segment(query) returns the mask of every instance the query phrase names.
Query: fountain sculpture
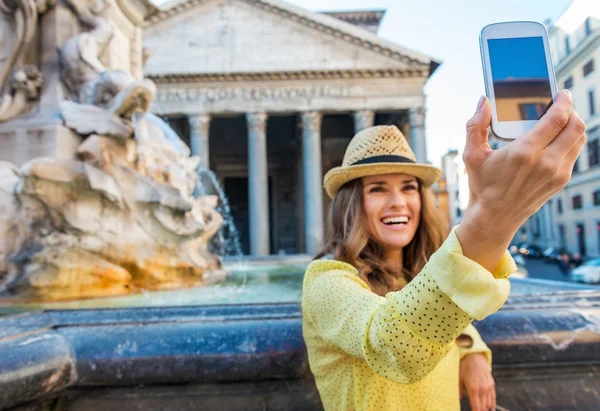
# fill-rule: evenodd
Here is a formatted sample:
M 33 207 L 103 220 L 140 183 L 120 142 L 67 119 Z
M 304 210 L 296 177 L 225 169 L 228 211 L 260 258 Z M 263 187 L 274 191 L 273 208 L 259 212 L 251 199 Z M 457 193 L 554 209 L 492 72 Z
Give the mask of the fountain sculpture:
M 71 158 L 42 157 L 27 161 L 19 167 L 9 162 L 0 162 L 0 289 L 27 299 L 58 300 L 129 294 L 136 291 L 186 287 L 219 281 L 224 275 L 219 258 L 207 252 L 207 243 L 222 225 L 222 217 L 215 209 L 219 198 L 210 195 L 194 196 L 199 181 L 196 171 L 199 161 L 166 123 L 148 112 L 157 90 L 150 80 L 135 77 L 125 70 L 107 68 L 101 60 L 116 33 L 114 24 L 105 16 L 115 15 L 116 0 L 66 0 L 66 4 L 85 30 L 68 38 L 59 50 L 60 75 L 66 97 L 57 104 L 65 126 L 74 131 L 81 140 Z M 32 41 L 37 19 L 50 5 L 44 2 L 0 0 L 0 9 L 13 13 L 18 36 L 17 43 L 2 67 L 0 88 L 5 91 L 0 106 L 0 121 L 14 119 L 33 106 L 44 81 L 35 66 L 22 66 L 19 61 Z

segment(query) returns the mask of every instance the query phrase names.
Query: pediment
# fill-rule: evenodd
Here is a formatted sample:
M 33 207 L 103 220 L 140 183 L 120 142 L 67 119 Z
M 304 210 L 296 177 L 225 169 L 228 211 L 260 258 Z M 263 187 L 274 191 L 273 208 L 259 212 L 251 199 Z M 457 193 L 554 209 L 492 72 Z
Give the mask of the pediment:
M 173 4 L 166 10 L 156 15 L 149 21 L 144 34 L 144 45 L 151 55 L 145 66 L 145 74 L 151 77 L 238 73 L 242 74 L 255 73 L 359 71 L 410 71 L 419 76 L 428 76 L 437 63 L 428 57 L 384 40 L 372 33 L 329 16 L 311 12 L 274 0 L 192 0 Z

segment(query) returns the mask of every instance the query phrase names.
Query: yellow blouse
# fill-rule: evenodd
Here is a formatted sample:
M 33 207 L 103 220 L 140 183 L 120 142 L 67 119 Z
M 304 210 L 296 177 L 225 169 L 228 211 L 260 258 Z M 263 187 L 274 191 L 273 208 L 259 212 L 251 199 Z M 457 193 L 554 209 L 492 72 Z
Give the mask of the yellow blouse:
M 317 385 L 325 410 L 404 410 L 459 411 L 458 375 L 460 358 L 471 352 L 484 352 L 491 365 L 491 353 L 471 323 L 475 319 L 481 320 L 499 309 L 505 302 L 510 290 L 509 274 L 516 271 L 516 266 L 508 251 L 492 274 L 477 263 L 464 256 L 459 242 L 453 230 L 438 252 L 434 254 L 421 272 L 403 290 L 388 293 L 385 297 L 373 293 L 351 265 L 336 260 L 317 260 L 307 267 L 303 284 L 302 308 L 303 314 L 303 332 L 308 351 L 309 364 Z M 474 340 L 470 349 L 459 348 L 454 341 L 463 332 Z

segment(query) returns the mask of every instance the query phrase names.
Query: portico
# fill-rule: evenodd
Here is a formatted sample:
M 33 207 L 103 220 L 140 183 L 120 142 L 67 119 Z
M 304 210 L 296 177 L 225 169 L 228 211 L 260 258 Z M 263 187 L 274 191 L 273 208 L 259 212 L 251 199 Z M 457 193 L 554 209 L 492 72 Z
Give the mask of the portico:
M 265 8 L 266 1 L 230 0 L 203 4 L 158 15 L 146 30 L 145 46 L 153 53 L 146 66 L 146 74 L 156 82 L 159 94 L 153 111 L 168 119 L 201 162 L 201 166 L 210 168 L 215 172 L 232 204 L 232 213 L 247 243 L 245 251 L 253 255 L 306 252 L 314 255 L 324 243 L 324 217 L 329 201 L 321 186 L 324 171 L 341 163 L 345 147 L 354 133 L 372 125 L 395 124 L 405 133 L 419 161 L 426 161 L 423 85 L 437 64 L 429 58 L 385 41 L 366 30 L 329 16 L 313 13 L 274 1 L 267 2 L 278 7 Z M 211 51 L 212 43 L 207 39 L 218 36 L 220 46 Z M 184 29 L 186 34 L 175 43 L 166 44 Z M 304 39 L 304 48 L 299 47 L 298 36 Z M 257 18 L 263 30 L 256 30 Z M 236 43 L 232 50 L 224 45 Z

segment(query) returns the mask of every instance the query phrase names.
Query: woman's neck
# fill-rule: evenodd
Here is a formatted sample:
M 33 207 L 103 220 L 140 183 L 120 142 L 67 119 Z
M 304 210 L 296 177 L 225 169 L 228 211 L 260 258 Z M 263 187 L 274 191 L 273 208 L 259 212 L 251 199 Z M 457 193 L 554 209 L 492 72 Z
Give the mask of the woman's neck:
M 395 250 L 390 250 L 386 252 L 385 261 L 386 266 L 392 268 L 396 277 L 402 273 L 403 256 L 402 249 L 393 249 Z

